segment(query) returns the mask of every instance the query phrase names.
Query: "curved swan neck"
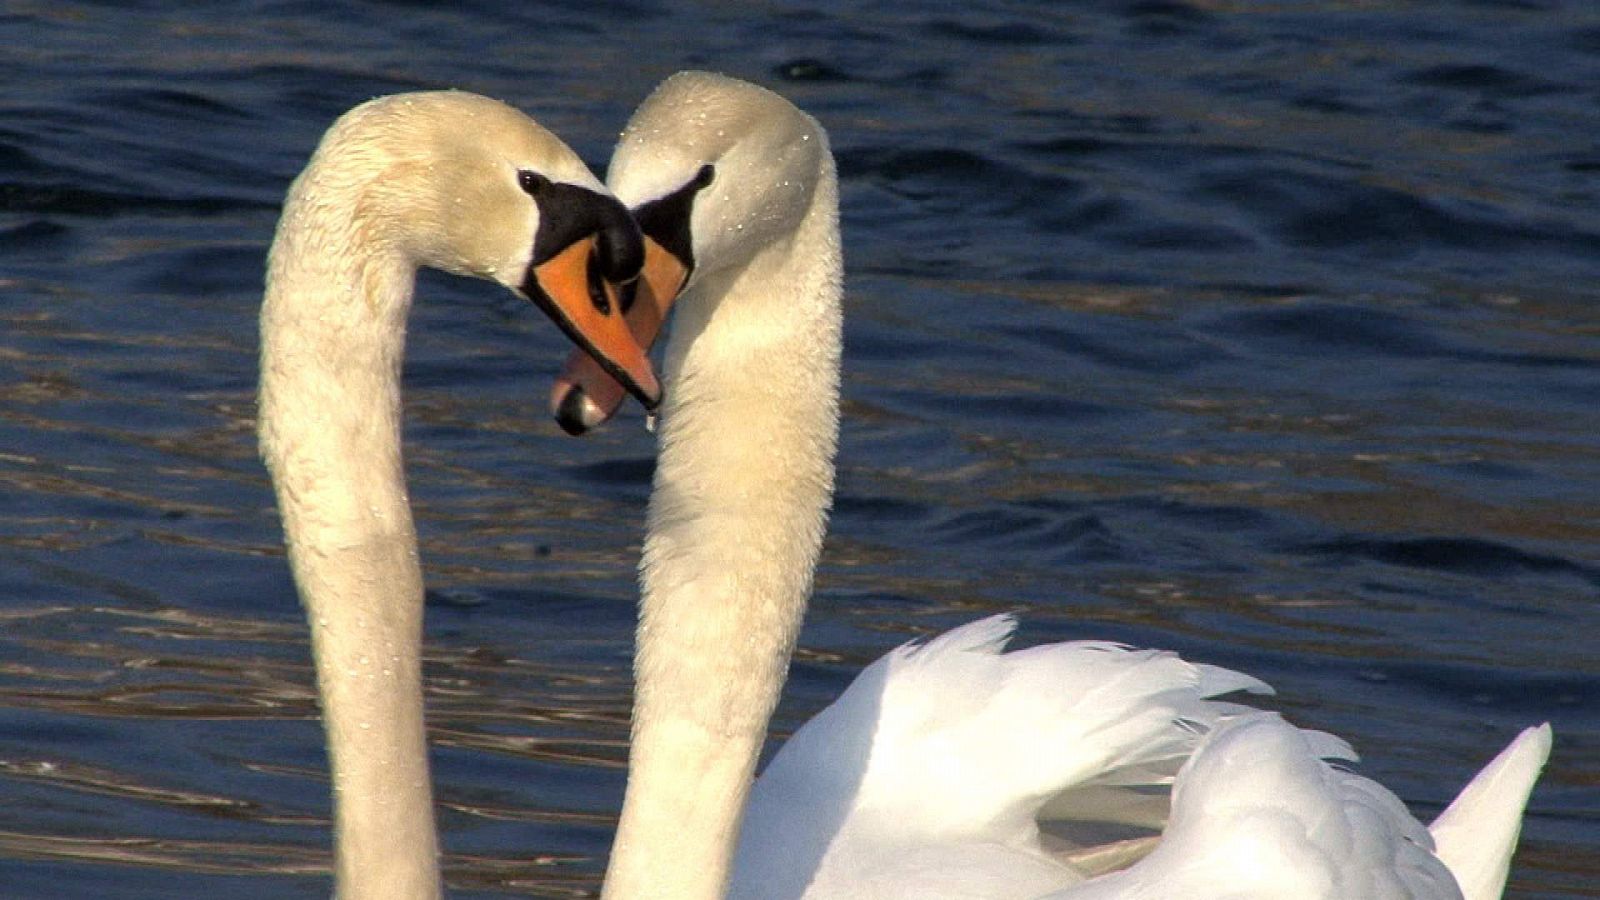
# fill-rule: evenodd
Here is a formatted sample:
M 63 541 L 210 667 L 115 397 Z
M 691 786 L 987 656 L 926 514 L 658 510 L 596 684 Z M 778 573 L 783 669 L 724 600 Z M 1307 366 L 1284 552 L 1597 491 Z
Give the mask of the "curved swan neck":
M 416 267 L 400 252 L 386 252 L 350 218 L 346 195 L 329 194 L 328 173 L 313 163 L 291 189 L 271 252 L 261 326 L 260 432 L 264 457 L 273 475 L 290 561 L 310 625 L 335 797 L 335 867 L 341 900 L 426 900 L 440 895 L 437 847 L 423 723 L 420 666 L 423 584 L 405 485 L 400 442 L 400 365 Z
M 838 237 L 836 184 L 830 158 L 826 159 L 810 204 L 791 239 L 763 248 L 745 267 L 695 286 L 681 298 L 666 358 L 667 394 L 643 563 L 633 738 L 628 790 L 605 885 L 607 898 L 719 898 L 725 891 L 744 803 L 810 592 L 832 495 L 838 426 L 841 262 Z

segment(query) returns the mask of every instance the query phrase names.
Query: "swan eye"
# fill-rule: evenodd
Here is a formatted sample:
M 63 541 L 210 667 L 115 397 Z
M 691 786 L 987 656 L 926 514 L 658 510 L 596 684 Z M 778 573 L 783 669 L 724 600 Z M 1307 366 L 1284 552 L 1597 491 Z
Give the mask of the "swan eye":
M 604 282 L 597 255 L 591 254 L 588 259 L 586 271 L 588 292 L 591 303 L 600 315 L 608 317 L 611 313 L 611 302 L 605 290 Z
M 530 170 L 519 170 L 517 174 L 519 185 L 523 191 L 531 196 L 537 197 L 546 188 L 550 186 L 551 182 L 543 176 Z

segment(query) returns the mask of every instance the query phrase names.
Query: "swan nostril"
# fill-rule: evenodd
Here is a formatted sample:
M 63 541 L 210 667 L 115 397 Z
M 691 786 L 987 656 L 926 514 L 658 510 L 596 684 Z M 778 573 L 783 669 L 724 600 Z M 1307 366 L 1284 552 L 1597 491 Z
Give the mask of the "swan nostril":
M 601 273 L 597 255 L 590 254 L 586 268 L 587 284 L 590 300 L 595 309 L 603 316 L 610 316 L 612 309 L 611 301 L 605 289 L 604 279 Z
M 560 401 L 555 417 L 559 426 L 569 435 L 578 436 L 585 434 L 590 427 L 585 412 L 587 406 L 586 397 L 582 388 L 574 385 Z

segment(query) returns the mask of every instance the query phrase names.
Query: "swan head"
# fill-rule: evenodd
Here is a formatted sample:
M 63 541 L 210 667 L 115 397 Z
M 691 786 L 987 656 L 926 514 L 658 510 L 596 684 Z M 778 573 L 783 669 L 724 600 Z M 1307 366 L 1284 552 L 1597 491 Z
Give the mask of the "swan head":
M 751 266 L 760 254 L 784 248 L 811 207 L 813 195 L 832 165 L 826 133 L 817 121 L 780 96 L 759 86 L 713 73 L 689 71 L 669 77 L 636 109 L 619 142 L 608 169 L 608 186 L 636 217 L 644 237 L 644 267 L 627 315 L 637 341 L 647 348 L 653 343 L 673 302 L 702 285 Z M 551 408 L 561 426 L 571 434 L 582 434 L 612 417 L 624 398 L 623 390 L 602 369 L 575 354 L 552 390 Z
M 564 143 L 517 109 L 490 98 L 458 91 L 406 93 L 373 100 L 347 113 L 330 131 L 317 156 L 343 161 L 315 177 L 353 182 L 355 223 L 371 244 L 402 255 L 414 264 L 494 281 L 537 304 L 596 364 L 652 409 L 659 400 L 660 387 L 648 358 L 624 321 L 624 300 L 644 261 L 640 232 L 625 208 Z

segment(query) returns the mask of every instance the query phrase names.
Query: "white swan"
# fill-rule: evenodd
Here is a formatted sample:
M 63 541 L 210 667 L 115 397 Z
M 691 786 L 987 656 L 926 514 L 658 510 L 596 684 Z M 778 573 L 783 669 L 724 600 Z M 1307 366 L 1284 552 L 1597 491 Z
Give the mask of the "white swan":
M 825 133 L 815 121 L 770 92 L 721 76 L 685 72 L 666 81 L 635 113 L 612 160 L 608 184 L 639 217 L 648 257 L 630 320 L 646 345 L 681 290 L 664 370 L 668 384 L 643 563 L 633 740 L 626 798 L 604 889 L 606 898 L 716 898 L 728 888 L 738 897 L 1026 897 L 1060 890 L 1060 897 L 1459 897 L 1452 869 L 1474 900 L 1498 896 L 1526 797 L 1549 748 L 1549 728 L 1529 730 L 1464 793 L 1457 818 L 1490 835 L 1476 841 L 1446 813 L 1432 838 L 1386 790 L 1321 761 L 1349 754 L 1343 743 L 1205 699 L 1256 682 L 1233 673 L 1189 665 L 1166 655 L 1078 643 L 1000 655 L 1005 623 L 977 622 L 919 650 L 891 653 L 792 739 L 763 775 L 740 833 L 747 792 L 808 595 L 831 496 L 837 423 L 841 274 L 835 173 Z M 1124 871 L 1085 881 L 1087 873 L 1136 858 L 1151 842 L 1067 854 L 1072 866 L 1047 849 L 1034 822 L 1049 800 L 1052 816 L 1118 822 L 1160 821 L 1130 799 L 1137 785 L 1159 784 L 1193 753 L 1177 784 L 1171 825 L 1153 853 Z M 623 394 L 581 357 L 570 364 L 551 397 L 562 426 L 578 433 L 609 417 Z M 1491 859 L 1476 876 L 1461 861 L 1474 855 Z
M 367 102 L 336 121 L 289 192 L 270 254 L 261 323 L 260 442 L 277 493 L 292 568 L 309 620 L 332 771 L 338 895 L 346 900 L 437 897 L 440 884 L 423 721 L 420 656 L 423 585 L 402 467 L 400 377 L 405 325 L 419 265 L 497 281 L 536 302 L 648 405 L 659 393 L 650 365 L 621 320 L 618 297 L 605 280 L 626 281 L 637 272 L 643 256 L 633 220 L 567 147 L 524 115 L 496 101 L 455 91 L 401 95 Z

